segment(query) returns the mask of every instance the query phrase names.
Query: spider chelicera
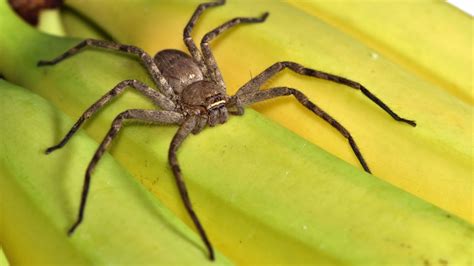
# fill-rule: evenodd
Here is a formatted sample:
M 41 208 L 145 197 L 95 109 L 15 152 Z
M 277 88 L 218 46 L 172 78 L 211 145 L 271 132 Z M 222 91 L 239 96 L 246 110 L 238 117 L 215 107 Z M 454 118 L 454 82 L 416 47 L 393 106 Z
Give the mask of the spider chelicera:
M 191 133 L 197 134 L 208 125 L 212 127 L 227 122 L 229 115 L 243 115 L 245 106 L 276 97 L 292 95 L 303 105 L 340 132 L 348 141 L 352 149 L 365 171 L 371 172 L 350 132 L 336 120 L 312 102 L 299 90 L 288 87 L 277 87 L 264 90 L 259 89 L 267 80 L 282 70 L 287 69 L 300 74 L 343 84 L 358 90 L 380 107 L 396 120 L 416 127 L 416 122 L 400 117 L 378 98 L 363 86 L 358 83 L 343 77 L 308 68 L 294 62 L 286 61 L 278 62 L 269 67 L 245 84 L 232 96 L 226 95 L 226 86 L 208 43 L 223 32 L 242 23 L 263 23 L 270 14 L 266 13 L 259 17 L 238 17 L 230 20 L 204 35 L 201 41 L 201 50 L 198 49 L 191 36 L 191 32 L 200 15 L 208 8 L 223 5 L 225 0 L 203 3 L 198 6 L 184 29 L 184 41 L 191 55 L 178 50 L 164 50 L 157 53 L 154 58 L 140 48 L 130 45 L 125 45 L 103 40 L 86 39 L 51 61 L 39 61 L 38 66 L 53 65 L 77 53 L 82 49 L 88 47 L 101 48 L 118 51 L 138 56 L 150 74 L 158 90 L 152 88 L 137 80 L 126 80 L 121 82 L 86 110 L 58 145 L 46 149 L 47 154 L 64 146 L 85 121 L 128 87 L 132 87 L 147 97 L 157 106 L 159 110 L 130 109 L 121 113 L 115 118 L 109 131 L 98 148 L 88 166 L 86 171 L 80 205 L 76 221 L 67 232 L 70 236 L 82 221 L 90 184 L 91 174 L 99 160 L 121 128 L 126 120 L 134 120 L 158 124 L 175 124 L 180 126 L 170 145 L 168 158 L 180 192 L 184 205 L 208 250 L 210 260 L 214 260 L 214 251 L 205 231 L 193 209 L 182 175 L 176 155 L 179 146 Z

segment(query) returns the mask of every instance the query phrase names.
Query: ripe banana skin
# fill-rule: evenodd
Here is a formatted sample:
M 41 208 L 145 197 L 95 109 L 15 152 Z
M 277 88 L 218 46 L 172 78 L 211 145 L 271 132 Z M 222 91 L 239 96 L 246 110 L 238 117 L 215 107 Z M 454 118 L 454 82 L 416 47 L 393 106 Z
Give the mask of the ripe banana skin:
M 266 263 L 270 264 L 309 263 L 324 265 L 419 265 L 443 262 L 459 265 L 469 265 L 473 262 L 471 244 L 474 238 L 472 225 L 349 165 L 248 109 L 244 117 L 234 117 L 225 125 L 206 130 L 186 141 L 179 156 L 192 199 L 215 246 L 237 264 Z M 149 82 L 147 75 L 136 61 L 117 54 L 98 51 L 86 51 L 54 67 L 38 69 L 35 65 L 38 60 L 52 58 L 79 41 L 43 35 L 24 25 L 11 15 L 4 2 L 0 2 L 0 32 L 15 32 L 15 36 L 0 37 L 0 71 L 9 80 L 19 84 L 41 95 L 73 118 L 77 118 L 90 104 L 122 79 L 135 78 Z M 182 206 L 166 161 L 167 147 L 176 127 L 161 127 L 130 126 L 123 131 L 112 151 L 113 156 L 181 218 L 190 224 Z M 128 108 L 152 108 L 150 104 L 133 92 L 127 92 L 86 125 L 86 132 L 97 141 L 103 137 L 115 114 Z M 82 227 L 84 237 L 105 241 L 115 235 L 94 234 Z M 50 140 L 59 140 L 69 127 L 61 122 L 61 129 L 51 133 Z M 99 213 L 88 213 L 88 223 L 105 218 Z M 106 163 L 100 162 L 93 180 L 100 179 L 99 172 L 110 174 L 106 169 L 98 170 Z M 99 198 L 110 191 L 98 189 L 90 196 Z M 19 141 L 20 134 L 13 134 L 8 136 L 11 143 Z M 84 172 L 76 167 L 74 171 L 80 181 Z M 179 257 L 189 251 L 184 248 L 172 255 Z M 67 151 L 72 142 L 63 151 L 49 155 L 59 157 Z M 81 152 L 92 155 L 93 146 Z M 111 173 L 106 179 L 113 179 L 116 173 Z M 138 225 L 129 230 L 140 230 Z
M 472 90 L 472 73 L 469 69 L 473 58 L 467 55 L 472 54 L 472 17 L 462 12 L 451 5 L 441 1 L 424 2 L 420 1 L 407 4 L 390 1 L 373 1 L 369 3 L 362 1 L 300 1 L 290 0 L 291 4 L 302 11 L 318 17 L 365 43 L 370 47 L 381 52 L 392 61 L 407 69 L 415 75 L 432 83 L 464 102 L 472 105 L 474 101 Z M 409 27 L 400 26 L 409 21 Z
M 459 13 L 445 3 L 425 3 L 428 13 L 417 7 L 410 14 L 421 22 L 403 28 L 406 36 L 417 36 L 422 30 L 427 36 L 404 39 L 387 39 L 384 47 L 369 45 L 383 51 L 374 50 L 319 20 L 312 12 L 320 7 L 332 14 L 341 14 L 335 10 L 345 4 L 336 4 L 331 8 L 332 1 L 291 1 L 287 3 L 280 1 L 227 1 L 225 6 L 209 10 L 198 23 L 194 34 L 196 42 L 207 32 L 231 18 L 238 16 L 260 16 L 265 10 L 271 13 L 265 24 L 241 26 L 220 37 L 211 45 L 231 94 L 247 81 L 275 62 L 291 60 L 313 68 L 340 75 L 360 82 L 403 117 L 416 120 L 419 125 L 415 128 L 395 121 L 357 91 L 344 86 L 304 77 L 288 72 L 281 73 L 272 80 L 267 87 L 288 86 L 298 88 L 334 117 L 352 133 L 375 175 L 474 224 L 472 166 L 472 100 L 461 95 L 469 94 L 472 58 L 466 50 L 471 49 L 469 29 L 473 19 Z M 105 1 L 67 0 L 68 4 L 103 27 L 119 42 L 135 44 L 152 53 L 167 48 L 185 49 L 182 39 L 182 30 L 199 1 L 188 2 L 143 0 L 139 1 Z M 344 138 L 331 127 L 291 99 L 281 99 L 255 105 L 255 109 L 331 153 L 360 168 L 359 164 Z M 389 30 L 398 27 L 388 27 L 398 18 L 397 25 L 407 23 L 400 16 L 391 15 L 391 10 L 366 2 L 367 8 L 362 4 L 349 4 L 343 10 L 347 11 L 354 6 L 350 17 L 357 17 L 362 24 L 376 25 L 373 31 L 359 35 L 380 34 L 380 27 Z M 411 67 L 392 60 L 398 53 L 400 58 L 416 58 L 416 53 L 411 50 L 422 51 L 419 70 L 411 70 L 419 66 L 415 61 Z M 411 5 L 403 7 L 388 5 L 408 13 Z M 430 65 L 436 65 L 427 75 L 422 75 Z M 372 17 L 365 13 L 375 9 L 378 14 Z M 446 40 L 455 40 L 447 46 L 439 46 Z M 455 29 L 438 31 L 446 27 L 445 23 Z M 441 14 L 447 14 L 443 20 L 437 19 Z M 444 66 L 434 63 L 448 61 Z M 399 36 L 400 32 L 393 32 L 393 36 Z M 387 54 L 385 50 L 398 52 Z M 393 19 L 387 22 L 384 17 Z

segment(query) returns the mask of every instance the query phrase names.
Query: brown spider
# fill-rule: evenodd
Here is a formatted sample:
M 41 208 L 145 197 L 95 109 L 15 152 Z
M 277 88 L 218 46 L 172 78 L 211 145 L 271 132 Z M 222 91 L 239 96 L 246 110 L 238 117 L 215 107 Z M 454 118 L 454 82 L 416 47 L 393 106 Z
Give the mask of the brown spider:
M 148 71 L 159 90 L 156 90 L 137 80 L 126 80 L 121 82 L 86 110 L 70 130 L 60 143 L 47 149 L 47 154 L 64 146 L 73 135 L 88 118 L 128 87 L 136 89 L 156 104 L 159 110 L 130 109 L 121 113 L 115 118 L 109 131 L 92 158 L 86 171 L 78 217 L 67 233 L 71 235 L 81 222 L 83 218 L 92 172 L 101 157 L 121 128 L 125 120 L 131 119 L 156 124 L 177 124 L 179 128 L 170 145 L 168 158 L 184 204 L 208 250 L 210 260 L 214 260 L 214 251 L 205 231 L 192 207 L 176 155 L 179 146 L 190 133 L 197 134 L 208 125 L 212 127 L 227 122 L 229 114 L 243 115 L 245 106 L 276 97 L 293 95 L 300 103 L 334 127 L 348 140 L 351 147 L 365 171 L 371 173 L 350 132 L 327 113 L 313 103 L 301 91 L 287 87 L 277 87 L 264 90 L 260 90 L 261 85 L 270 78 L 286 68 L 299 74 L 327 80 L 345 85 L 357 89 L 397 120 L 416 126 L 414 121 L 401 118 L 379 99 L 360 84 L 346 78 L 305 67 L 295 62 L 277 62 L 246 83 L 232 96 L 227 95 L 224 81 L 209 46 L 209 42 L 226 30 L 241 23 L 263 23 L 269 14 L 265 12 L 262 16 L 253 18 L 241 17 L 230 20 L 206 34 L 201 41 L 201 52 L 196 46 L 191 36 L 191 32 L 200 15 L 208 8 L 223 5 L 225 0 L 199 4 L 184 30 L 184 41 L 192 56 L 178 50 L 164 50 L 157 53 L 154 58 L 140 48 L 130 45 L 124 45 L 108 41 L 87 39 L 51 61 L 39 61 L 37 66 L 53 65 L 77 53 L 83 48 L 90 46 L 124 52 L 138 56 Z

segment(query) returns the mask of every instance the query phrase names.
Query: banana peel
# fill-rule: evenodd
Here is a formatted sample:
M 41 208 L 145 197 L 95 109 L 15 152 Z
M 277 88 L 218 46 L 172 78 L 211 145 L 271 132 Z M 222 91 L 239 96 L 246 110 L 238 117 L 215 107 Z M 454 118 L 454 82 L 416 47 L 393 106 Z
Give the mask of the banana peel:
M 57 134 L 67 129 L 73 121 L 42 98 L 27 90 L 0 80 L 0 116 L 3 122 L 1 127 L 0 178 L 2 221 L 0 236 L 6 252 L 12 264 L 27 265 L 70 265 L 159 263 L 165 265 L 214 265 L 203 256 L 205 249 L 198 236 L 177 218 L 123 169 L 111 156 L 107 155 L 101 161 L 101 168 L 94 174 L 89 201 L 86 210 L 85 221 L 70 239 L 65 232 L 75 218 L 82 188 L 84 170 L 98 144 L 83 133 L 79 133 L 66 149 L 50 156 L 44 154 L 45 145 L 56 142 Z M 217 265 L 231 265 L 227 259 L 218 254 Z M 181 252 L 180 256 L 174 255 Z
M 472 91 L 472 57 L 468 56 L 472 51 L 472 17 L 443 1 L 421 2 L 414 2 L 407 4 L 403 4 L 387 1 L 372 2 L 369 4 L 358 1 L 340 1 L 336 2 L 322 1 L 288 1 L 302 11 L 321 18 L 326 22 L 333 25 L 368 45 L 371 48 L 381 52 L 384 56 L 418 76 L 438 86 L 471 106 L 474 102 Z M 401 27 L 399 22 L 410 21 L 409 27 Z
M 231 94 L 252 77 L 276 61 L 293 60 L 307 66 L 351 78 L 363 84 L 403 117 L 416 120 L 419 125 L 415 128 L 396 122 L 359 92 L 347 87 L 286 72 L 276 76 L 267 87 L 283 85 L 300 89 L 343 124 L 354 136 L 375 175 L 474 224 L 472 165 L 472 107 L 470 98 L 472 87 L 472 58 L 466 52 L 470 35 L 465 25 L 472 25 L 472 19 L 441 2 L 426 3 L 422 6 L 431 12 L 420 10 L 419 6 L 408 13 L 422 21 L 402 30 L 406 37 L 387 39 L 390 34 L 399 36 L 401 30 L 387 25 L 405 23 L 402 15 L 392 15 L 392 8 L 381 8 L 381 4 L 365 3 L 349 4 L 338 12 L 337 7 L 344 6 L 346 2 L 338 3 L 315 1 L 260 1 L 256 2 L 228 1 L 225 6 L 208 10 L 197 25 L 194 34 L 197 43 L 203 34 L 231 18 L 238 16 L 257 16 L 268 10 L 271 15 L 264 24 L 241 26 L 215 40 L 212 46 Z M 167 48 L 185 49 L 182 39 L 182 29 L 199 2 L 143 1 L 105 1 L 67 0 L 67 4 L 103 27 L 116 41 L 138 45 L 151 53 Z M 336 131 L 292 99 L 279 99 L 270 102 L 254 105 L 256 110 L 315 144 L 359 168 L 359 164 L 344 138 Z M 331 16 L 340 16 L 351 8 L 350 23 L 357 17 L 361 27 L 359 35 L 385 38 L 379 46 L 360 42 L 319 19 L 320 12 L 316 12 L 320 7 Z M 389 7 L 407 10 L 413 6 L 391 4 Z M 440 44 L 446 40 L 455 40 L 447 48 Z M 445 14 L 449 28 L 438 17 Z M 335 26 L 350 28 L 347 23 L 341 22 Z M 440 35 L 438 31 L 430 31 L 432 27 L 444 29 Z M 371 10 L 377 10 L 377 16 L 368 16 Z M 419 32 L 423 29 L 427 33 L 421 38 Z M 382 20 L 387 17 L 392 18 L 387 23 Z M 400 54 L 401 60 L 392 60 Z M 418 54 L 421 60 L 414 63 Z M 368 25 L 377 25 L 370 29 Z M 442 64 L 448 58 L 449 63 Z
M 111 37 L 97 25 L 80 14 L 69 8 L 62 8 L 60 14 L 61 19 L 57 22 L 64 26 L 65 35 L 71 37 L 81 38 L 83 39 L 87 38 L 102 39 L 111 39 Z
M 8 266 L 10 265 L 3 250 L 4 249 L 0 247 L 0 264 L 3 265 Z
M 66 34 L 65 31 L 62 21 L 62 17 L 59 9 L 47 9 L 42 11 L 39 15 L 37 28 L 42 31 L 51 34 L 60 36 L 64 36 Z
M 318 263 L 326 265 L 346 265 L 417 264 L 444 261 L 466 265 L 472 263 L 471 244 L 474 238 L 472 225 L 349 165 L 248 109 L 244 117 L 234 117 L 227 124 L 203 132 L 185 142 L 179 156 L 192 199 L 216 247 L 235 262 L 241 264 L 267 263 L 272 264 L 303 263 Z M 0 70 L 7 79 L 23 85 L 46 98 L 72 117 L 78 117 L 83 110 L 119 81 L 132 77 L 150 82 L 146 74 L 135 60 L 116 54 L 97 51 L 87 51 L 52 68 L 37 69 L 34 64 L 39 60 L 53 57 L 75 44 L 77 40 L 52 37 L 40 34 L 20 22 L 10 13 L 5 4 L 1 2 L 0 10 L 3 14 L 0 29 L 4 32 L 15 30 L 16 35 L 0 40 Z M 182 206 L 166 161 L 166 149 L 176 128 L 132 126 L 124 130 L 112 150 L 112 154 L 179 216 L 189 223 Z M 127 92 L 93 119 L 85 129 L 96 141 L 102 138 L 115 114 L 127 108 L 152 107 L 143 98 L 131 92 Z M 58 141 L 63 134 L 56 133 Z

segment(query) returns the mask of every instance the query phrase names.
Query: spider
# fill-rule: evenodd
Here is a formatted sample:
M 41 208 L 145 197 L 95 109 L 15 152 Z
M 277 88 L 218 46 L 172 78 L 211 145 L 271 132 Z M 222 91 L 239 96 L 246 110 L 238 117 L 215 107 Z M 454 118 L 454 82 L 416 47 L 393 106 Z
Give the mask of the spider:
M 211 2 L 203 3 L 198 6 L 185 27 L 183 37 L 191 56 L 180 50 L 169 49 L 160 51 L 153 57 L 140 48 L 130 45 L 125 45 L 109 41 L 90 39 L 84 40 L 61 55 L 50 61 L 39 61 L 38 66 L 54 65 L 87 47 L 100 48 L 127 53 L 138 56 L 150 75 L 158 90 L 152 88 L 137 80 L 126 80 L 119 83 L 84 112 L 66 135 L 58 144 L 47 149 L 46 154 L 63 147 L 79 128 L 88 119 L 102 107 L 129 87 L 133 88 L 148 98 L 157 106 L 157 110 L 129 109 L 119 114 L 113 121 L 110 129 L 96 151 L 86 170 L 79 210 L 75 221 L 68 231 L 70 236 L 82 222 L 90 184 L 91 174 L 100 159 L 127 120 L 133 120 L 162 125 L 167 124 L 180 125 L 169 146 L 168 159 L 184 205 L 200 235 L 207 249 L 210 260 L 214 260 L 214 251 L 210 241 L 192 206 L 176 155 L 178 149 L 184 140 L 191 134 L 197 134 L 207 126 L 213 127 L 226 122 L 230 115 L 244 115 L 244 106 L 277 97 L 293 95 L 299 103 L 323 119 L 342 134 L 348 141 L 358 160 L 366 172 L 371 173 L 367 164 L 349 131 L 331 116 L 312 102 L 299 90 L 288 87 L 277 87 L 264 90 L 259 89 L 268 79 L 285 69 L 304 75 L 339 83 L 359 90 L 396 120 L 416 127 L 415 121 L 405 119 L 400 117 L 378 98 L 363 86 L 356 82 L 343 77 L 305 67 L 295 62 L 283 61 L 275 63 L 243 85 L 234 96 L 227 95 L 225 84 L 209 45 L 211 41 L 224 31 L 243 23 L 260 23 L 265 21 L 269 13 L 264 13 L 259 17 L 240 17 L 229 20 L 206 34 L 201 41 L 199 50 L 191 36 L 193 28 L 200 16 L 207 9 L 225 4 L 225 0 L 219 0 Z

